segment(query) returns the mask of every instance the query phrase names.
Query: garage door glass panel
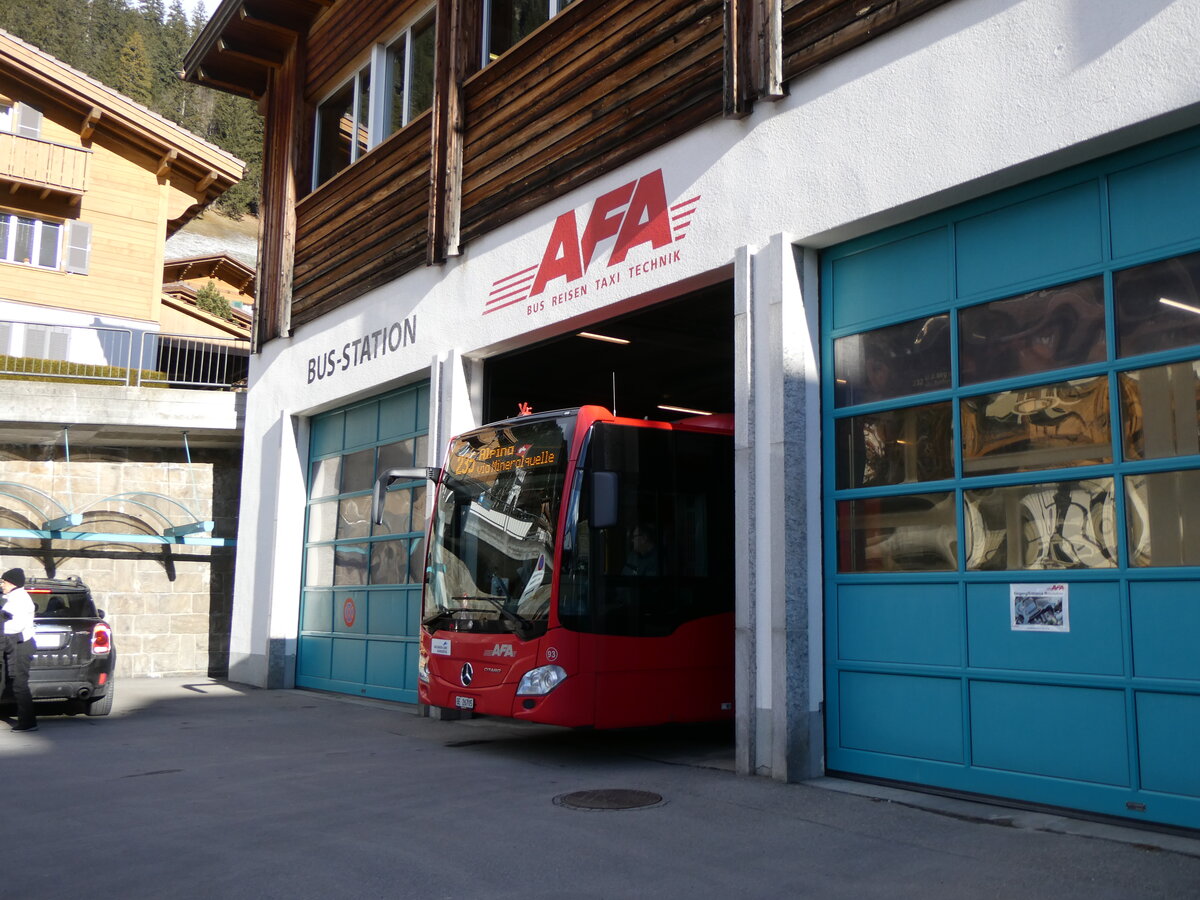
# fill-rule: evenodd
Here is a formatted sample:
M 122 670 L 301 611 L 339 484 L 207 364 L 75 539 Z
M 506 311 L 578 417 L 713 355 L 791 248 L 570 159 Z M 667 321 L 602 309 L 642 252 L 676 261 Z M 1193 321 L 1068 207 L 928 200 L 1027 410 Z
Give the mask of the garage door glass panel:
M 310 493 L 313 498 L 324 497 L 339 494 L 341 466 L 341 456 L 314 461 L 312 468 L 312 485 Z
M 1114 273 L 1114 296 L 1117 313 L 1118 344 L 1121 357 L 1168 350 L 1200 343 L 1200 252 L 1187 255 L 1160 261 Z
M 1117 562 L 1115 511 L 1112 478 L 1100 478 L 964 491 L 964 498 L 968 568 L 975 570 L 1113 568 Z
M 1151 459 L 1200 453 L 1200 361 L 1187 362 L 1120 373 L 1121 411 L 1124 456 L 1130 460 Z
M 948 315 L 938 315 L 845 337 L 836 341 L 834 348 L 837 405 L 846 406 L 879 401 L 950 387 L 950 336 Z
M 332 545 L 324 545 L 309 548 L 306 554 L 305 581 L 307 585 L 333 585 L 334 555 L 334 549 Z
M 1025 293 L 1018 296 L 964 309 L 959 313 L 959 332 L 960 382 L 966 384 L 1039 373 L 1105 359 L 1105 323 L 1103 278 L 1095 277 L 1063 286 Z
M 1126 512 L 1130 565 L 1139 567 L 1150 566 L 1200 566 L 1200 470 L 1185 470 L 1131 476 L 1126 478 Z
M 341 493 L 347 493 L 362 491 L 372 490 L 375 474 L 375 450 L 372 448 L 348 454 L 343 458 Z
M 416 443 L 414 438 L 378 447 L 378 466 L 380 473 L 392 468 L 407 467 L 413 467 L 415 463 L 414 451 Z
M 373 526 L 373 533 L 378 534 L 392 534 L 408 532 L 412 527 L 412 517 L 414 502 L 414 492 L 406 490 L 396 490 L 385 493 L 383 508 L 382 523 Z M 423 491 L 419 507 L 423 512 Z
M 360 496 L 343 498 L 338 503 L 338 515 L 336 535 L 337 539 L 350 539 L 366 537 L 370 532 L 371 495 L 360 495 Z
M 946 479 L 954 476 L 952 425 L 952 406 L 948 403 L 937 403 L 846 418 L 838 421 L 838 489 Z
M 334 585 L 362 585 L 367 583 L 367 576 L 368 570 L 367 561 L 368 545 L 364 543 L 358 544 L 343 544 L 334 546 Z
M 409 542 L 404 540 L 375 542 L 371 546 L 370 584 L 399 584 L 407 581 L 409 552 Z
M 336 536 L 338 521 L 338 501 L 327 501 L 310 505 L 309 514 L 308 541 L 313 542 L 332 540 Z
M 964 475 L 994 474 L 1104 463 L 1112 461 L 1109 419 L 1108 381 L 1105 376 L 1091 378 L 964 398 L 961 405 Z
M 425 567 L 425 539 L 421 537 L 413 540 L 410 545 L 409 568 L 408 582 L 412 584 L 419 584 L 423 582 Z
M 957 539 L 954 497 L 950 491 L 845 501 L 838 503 L 838 546 L 839 570 L 847 572 L 941 571 L 957 567 Z

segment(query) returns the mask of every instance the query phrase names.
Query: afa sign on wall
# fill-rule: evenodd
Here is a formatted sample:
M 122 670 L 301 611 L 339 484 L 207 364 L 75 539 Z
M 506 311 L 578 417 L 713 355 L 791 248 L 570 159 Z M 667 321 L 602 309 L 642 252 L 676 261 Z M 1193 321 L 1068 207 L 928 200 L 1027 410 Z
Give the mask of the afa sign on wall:
M 669 204 L 661 168 L 599 196 L 591 205 L 585 219 L 576 214 L 587 208 L 569 210 L 557 217 L 540 260 L 494 282 L 482 314 L 486 315 L 523 303 L 526 315 L 534 315 L 567 302 L 592 295 L 680 261 L 678 243 L 684 239 L 700 200 L 699 195 Z M 600 249 L 610 243 L 606 253 Z

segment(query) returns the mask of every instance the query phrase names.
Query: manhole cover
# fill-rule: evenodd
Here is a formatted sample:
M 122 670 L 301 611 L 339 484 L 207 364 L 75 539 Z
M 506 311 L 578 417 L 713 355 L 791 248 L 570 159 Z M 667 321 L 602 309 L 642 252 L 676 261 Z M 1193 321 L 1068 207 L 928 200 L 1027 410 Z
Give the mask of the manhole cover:
M 555 797 L 555 804 L 574 809 L 587 810 L 622 810 L 644 808 L 661 805 L 665 802 L 661 795 L 652 792 L 627 789 L 598 789 L 573 792 Z

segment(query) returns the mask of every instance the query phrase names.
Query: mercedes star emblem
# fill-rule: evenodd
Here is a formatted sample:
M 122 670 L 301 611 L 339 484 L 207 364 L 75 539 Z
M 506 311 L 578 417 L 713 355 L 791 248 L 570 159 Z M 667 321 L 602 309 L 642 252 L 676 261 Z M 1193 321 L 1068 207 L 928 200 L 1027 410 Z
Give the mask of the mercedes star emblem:
M 461 684 L 464 686 L 469 686 L 473 679 L 473 666 L 468 662 L 462 666 L 460 676 Z

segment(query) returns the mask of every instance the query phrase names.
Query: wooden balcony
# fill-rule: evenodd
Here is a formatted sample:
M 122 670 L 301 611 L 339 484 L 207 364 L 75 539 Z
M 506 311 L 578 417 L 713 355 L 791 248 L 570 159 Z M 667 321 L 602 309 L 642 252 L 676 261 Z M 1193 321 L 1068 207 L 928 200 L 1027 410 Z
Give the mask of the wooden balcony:
M 76 201 L 86 191 L 88 163 L 92 151 L 0 131 L 0 186 L 7 186 L 10 194 L 24 188 L 36 191 L 44 198 L 53 195 L 69 197 Z

